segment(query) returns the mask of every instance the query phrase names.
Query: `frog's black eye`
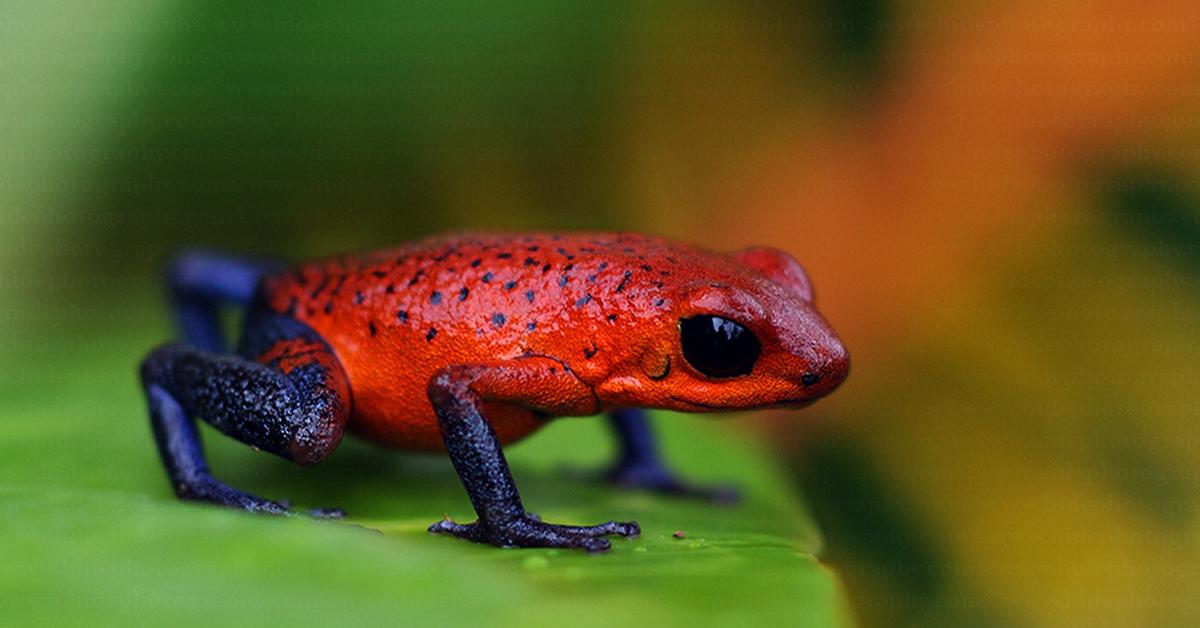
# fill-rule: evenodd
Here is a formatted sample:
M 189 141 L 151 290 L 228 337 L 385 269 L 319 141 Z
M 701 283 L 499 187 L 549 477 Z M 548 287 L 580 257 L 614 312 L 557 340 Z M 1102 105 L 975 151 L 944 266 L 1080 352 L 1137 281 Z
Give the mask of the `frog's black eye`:
M 752 332 L 736 322 L 714 315 L 700 315 L 681 320 L 679 325 L 684 358 L 691 366 L 704 375 L 717 378 L 733 377 L 750 373 L 761 352 L 761 344 Z

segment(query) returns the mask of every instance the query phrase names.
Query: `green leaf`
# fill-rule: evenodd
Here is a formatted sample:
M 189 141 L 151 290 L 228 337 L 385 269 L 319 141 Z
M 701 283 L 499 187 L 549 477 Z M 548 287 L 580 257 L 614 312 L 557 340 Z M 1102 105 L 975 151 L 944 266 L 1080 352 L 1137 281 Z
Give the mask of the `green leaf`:
M 736 419 L 722 426 L 710 419 L 662 414 L 659 422 L 670 460 L 698 480 L 735 482 L 746 492 L 744 502 L 732 508 L 612 489 L 564 474 L 562 465 L 600 465 L 612 452 L 605 426 L 595 419 L 562 419 L 508 452 L 527 507 L 549 521 L 590 524 L 613 518 L 638 520 L 644 529 L 641 539 L 615 539 L 612 551 L 601 556 L 562 550 L 502 550 L 426 533 L 426 526 L 446 514 L 459 520 L 473 519 L 466 496 L 445 457 L 387 451 L 351 440 L 323 464 L 305 470 L 247 448 L 205 428 L 206 441 L 216 473 L 238 487 L 305 506 L 339 506 L 351 513 L 348 523 L 258 516 L 179 502 L 171 496 L 153 448 L 135 372 L 138 356 L 155 343 L 157 325 L 116 314 L 126 332 L 102 337 L 87 331 L 44 342 L 19 342 L 19 333 L 6 330 L 14 350 L 0 367 L 5 404 L 0 413 L 0 529 L 4 558 L 0 563 L 0 624 L 236 625 L 269 622 L 453 625 L 467 623 L 494 625 L 706 624 L 825 625 L 846 623 L 838 579 L 815 558 L 820 536 L 771 457 L 740 433 Z

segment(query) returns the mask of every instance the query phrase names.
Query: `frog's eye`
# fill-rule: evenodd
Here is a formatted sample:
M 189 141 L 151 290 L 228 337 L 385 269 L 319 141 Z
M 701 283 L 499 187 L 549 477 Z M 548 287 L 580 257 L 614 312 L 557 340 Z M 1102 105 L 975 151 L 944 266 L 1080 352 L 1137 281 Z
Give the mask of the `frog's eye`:
M 683 355 L 687 362 L 700 373 L 714 378 L 729 378 L 750 373 L 761 352 L 761 344 L 754 334 L 745 327 L 733 321 L 713 315 L 700 315 L 683 319 L 679 323 Z

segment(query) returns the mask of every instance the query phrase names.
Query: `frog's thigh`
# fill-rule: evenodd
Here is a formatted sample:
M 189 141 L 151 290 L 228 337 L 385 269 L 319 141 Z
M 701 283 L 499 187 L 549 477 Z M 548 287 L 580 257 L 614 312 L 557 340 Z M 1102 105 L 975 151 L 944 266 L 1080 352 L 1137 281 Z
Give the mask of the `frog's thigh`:
M 152 352 L 143 363 L 142 374 L 145 386 L 166 394 L 184 416 L 202 418 L 224 433 L 244 443 L 302 464 L 315 464 L 333 451 L 341 441 L 350 406 L 347 379 L 339 364 L 327 346 L 317 338 L 292 337 L 275 340 L 256 360 L 211 353 L 180 344 L 165 345 Z M 152 416 L 158 441 L 169 470 L 173 466 L 166 443 L 171 440 L 156 416 Z

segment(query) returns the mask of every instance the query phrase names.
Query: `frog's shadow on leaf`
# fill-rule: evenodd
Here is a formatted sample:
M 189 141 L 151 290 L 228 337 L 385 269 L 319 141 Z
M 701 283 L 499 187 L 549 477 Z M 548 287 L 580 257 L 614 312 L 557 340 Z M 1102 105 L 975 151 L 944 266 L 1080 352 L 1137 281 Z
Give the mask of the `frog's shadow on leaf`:
M 217 473 L 235 484 L 243 484 L 271 499 L 285 499 L 304 507 L 333 507 L 345 509 L 351 519 L 368 519 L 422 517 L 434 521 L 447 512 L 467 512 L 471 506 L 449 460 L 443 455 L 391 451 L 364 443 L 347 441 L 335 454 L 316 466 L 305 468 L 269 456 L 225 453 L 215 468 Z M 525 496 L 537 498 L 528 505 L 536 511 L 539 505 L 589 506 L 602 493 L 613 490 L 596 481 L 564 472 L 564 467 L 532 468 L 518 459 L 514 464 L 514 474 L 520 477 Z M 569 457 L 563 455 L 562 464 L 569 462 Z

